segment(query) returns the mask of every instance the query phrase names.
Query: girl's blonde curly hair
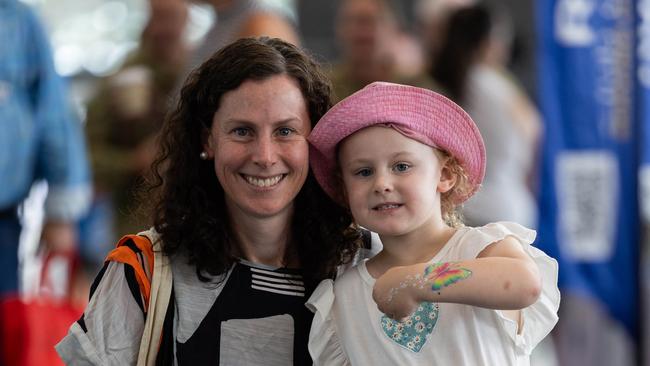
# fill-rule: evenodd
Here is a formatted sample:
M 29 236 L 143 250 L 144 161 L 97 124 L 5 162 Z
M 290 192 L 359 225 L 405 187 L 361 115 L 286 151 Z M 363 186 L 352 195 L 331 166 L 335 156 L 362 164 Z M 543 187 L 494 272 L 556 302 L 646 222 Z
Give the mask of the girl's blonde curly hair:
M 456 176 L 456 181 L 453 187 L 449 190 L 441 194 L 441 208 L 442 216 L 446 224 L 452 227 L 457 227 L 464 226 L 463 219 L 460 209 L 462 205 L 457 203 L 457 197 L 466 197 L 473 192 L 473 188 L 469 181 L 469 177 L 462 165 L 457 160 L 457 159 L 445 151 L 436 149 L 441 153 L 444 160 L 446 158 L 445 164 L 447 169 L 449 169 L 452 175 Z

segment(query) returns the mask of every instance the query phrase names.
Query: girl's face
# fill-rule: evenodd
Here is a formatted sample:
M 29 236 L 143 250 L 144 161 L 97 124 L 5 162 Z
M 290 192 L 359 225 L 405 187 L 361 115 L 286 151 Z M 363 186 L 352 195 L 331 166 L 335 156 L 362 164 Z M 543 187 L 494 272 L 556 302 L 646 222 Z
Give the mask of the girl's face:
M 358 131 L 341 142 L 339 153 L 339 160 L 345 191 L 352 214 L 358 224 L 383 236 L 399 236 L 411 233 L 429 224 L 439 225 L 442 220 L 440 205 L 440 193 L 451 189 L 455 181 L 440 159 L 436 150 L 415 140 L 406 137 L 392 128 L 373 126 Z
M 231 215 L 242 215 L 262 218 L 290 212 L 293 206 L 293 201 L 302 187 L 308 174 L 308 144 L 306 138 L 312 129 L 305 101 L 297 83 L 288 75 L 278 75 L 259 81 L 247 80 L 236 89 L 222 95 L 220 106 L 214 116 L 213 123 L 205 148 L 209 156 L 214 159 L 214 167 L 219 181 L 224 190 L 227 207 Z

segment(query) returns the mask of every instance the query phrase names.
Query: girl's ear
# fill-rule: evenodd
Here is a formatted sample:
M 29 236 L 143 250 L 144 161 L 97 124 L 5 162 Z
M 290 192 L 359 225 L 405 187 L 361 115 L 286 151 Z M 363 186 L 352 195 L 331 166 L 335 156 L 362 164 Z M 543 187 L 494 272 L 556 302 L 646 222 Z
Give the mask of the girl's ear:
M 445 193 L 452 189 L 455 185 L 458 177 L 450 166 L 451 159 L 446 158 L 442 167 L 440 175 L 440 179 L 437 185 L 437 191 L 441 193 Z

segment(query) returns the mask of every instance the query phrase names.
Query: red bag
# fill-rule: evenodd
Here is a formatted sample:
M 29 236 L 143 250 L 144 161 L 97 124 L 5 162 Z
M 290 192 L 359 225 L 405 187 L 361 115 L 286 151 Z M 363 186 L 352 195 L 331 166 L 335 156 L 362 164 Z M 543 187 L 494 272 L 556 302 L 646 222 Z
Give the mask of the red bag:
M 73 303 L 71 299 L 71 287 L 73 276 L 77 274 L 78 261 L 74 255 L 59 255 L 45 257 L 41 277 L 41 282 L 37 296 L 27 299 L 15 296 L 0 300 L 0 364 L 8 366 L 64 365 L 53 347 L 66 335 L 71 324 L 79 319 L 84 310 L 82 306 Z M 61 272 L 61 264 L 67 263 L 67 278 L 63 278 L 67 283 L 63 287 L 67 287 L 67 293 L 57 293 L 54 279 L 50 275 L 53 265 Z

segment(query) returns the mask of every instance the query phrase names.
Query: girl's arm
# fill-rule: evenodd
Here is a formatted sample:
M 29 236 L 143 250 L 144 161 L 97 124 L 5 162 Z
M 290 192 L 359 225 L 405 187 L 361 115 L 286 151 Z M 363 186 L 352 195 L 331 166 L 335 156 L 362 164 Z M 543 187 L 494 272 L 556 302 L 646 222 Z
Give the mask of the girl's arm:
M 423 263 L 407 266 L 392 268 L 379 278 L 374 286 L 373 297 L 380 311 L 396 319 L 400 319 L 411 314 L 422 301 L 457 303 L 502 310 L 522 309 L 534 303 L 541 293 L 541 278 L 536 264 L 523 250 L 520 243 L 512 237 L 508 237 L 486 247 L 475 259 L 456 262 L 448 262 L 431 264 Z

